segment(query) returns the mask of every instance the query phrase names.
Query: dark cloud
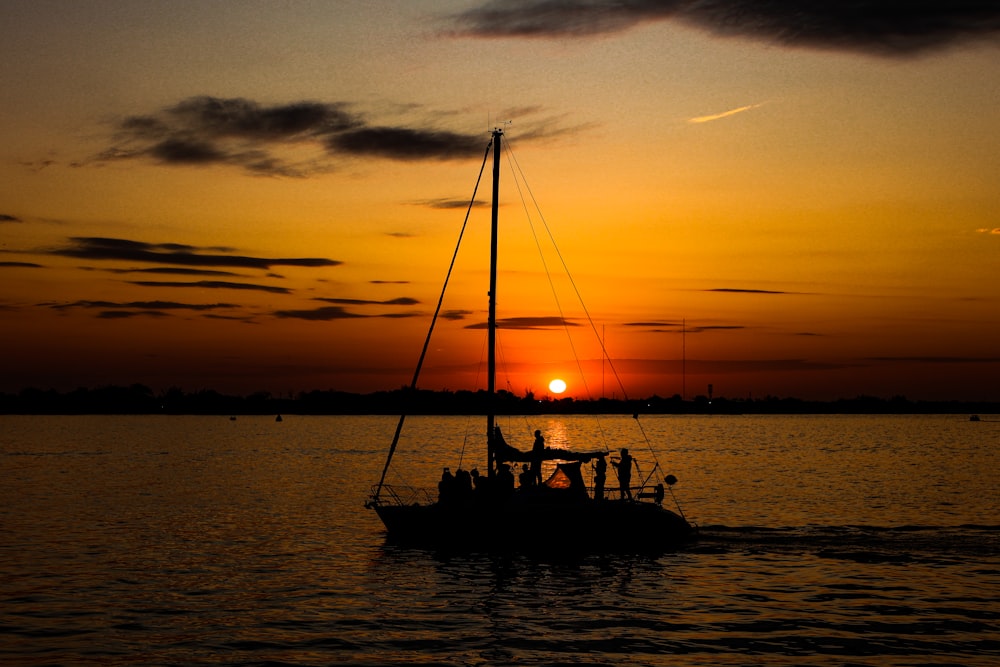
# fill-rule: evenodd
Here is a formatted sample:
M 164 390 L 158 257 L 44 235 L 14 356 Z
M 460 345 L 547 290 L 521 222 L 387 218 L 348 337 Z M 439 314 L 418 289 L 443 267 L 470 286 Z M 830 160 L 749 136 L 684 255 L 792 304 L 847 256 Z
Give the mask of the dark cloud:
M 238 283 L 223 281 L 204 281 L 188 282 L 160 281 L 127 281 L 131 284 L 146 287 L 194 288 L 205 289 L 227 289 L 253 291 L 260 291 L 279 294 L 292 294 L 291 290 L 287 288 L 273 286 L 244 283 Z
M 50 304 L 49 307 L 59 310 L 71 308 L 100 309 L 137 309 L 162 311 L 167 310 L 183 310 L 206 311 L 222 309 L 236 308 L 235 304 L 224 303 L 202 304 L 195 304 L 158 300 L 150 301 L 114 302 L 106 301 L 82 300 L 63 304 Z
M 748 328 L 742 325 L 714 325 L 696 326 L 698 325 L 685 329 L 685 330 L 689 332 L 718 331 L 741 330 Z
M 682 324 L 675 322 L 651 321 L 641 321 L 637 322 L 625 322 L 625 326 L 646 328 L 650 327 L 663 328 L 678 327 Z
M 352 313 L 339 306 L 327 306 L 322 308 L 307 310 L 285 310 L 275 311 L 274 315 L 279 318 L 284 318 L 299 319 L 317 321 L 330 321 L 334 320 L 362 318 L 366 316 L 360 314 Z
M 465 133 L 434 127 L 372 122 L 362 114 L 352 111 L 349 103 L 304 101 L 268 106 L 248 99 L 196 96 L 151 114 L 126 117 L 118 121 L 110 144 L 93 158 L 77 165 L 136 159 L 143 159 L 169 165 L 192 166 L 224 165 L 237 167 L 256 175 L 304 177 L 329 171 L 333 161 L 339 158 L 372 157 L 405 161 L 466 159 L 481 154 L 489 143 L 488 132 Z M 518 135 L 523 141 L 555 136 L 580 128 L 564 128 L 553 118 L 532 122 L 529 118 Z M 304 160 L 282 151 L 293 147 L 313 149 L 315 156 Z M 534 107 L 520 110 L 529 117 L 539 111 Z M 448 117 L 448 113 L 437 113 L 438 118 Z
M 357 305 L 416 305 L 420 303 L 418 300 L 408 297 L 401 297 L 383 301 L 373 300 L 366 300 L 339 298 L 317 298 L 314 300 L 334 304 Z
M 637 322 L 627 322 L 624 326 L 647 328 L 654 332 L 673 333 L 685 333 L 694 334 L 711 331 L 741 330 L 747 328 L 743 325 L 700 325 L 689 323 L 672 322 L 662 321 L 641 321 Z
M 71 246 L 50 251 L 50 254 L 93 260 L 111 260 L 192 266 L 225 266 L 258 269 L 267 269 L 273 266 L 325 267 L 340 265 L 339 261 L 321 258 L 262 258 L 218 253 L 232 251 L 226 248 L 200 248 L 183 244 L 169 243 L 153 244 L 123 239 L 96 237 L 71 237 Z
M 463 210 L 469 208 L 469 200 L 451 199 L 441 198 L 430 199 L 413 202 L 415 205 L 435 209 L 442 209 L 446 210 L 459 209 Z M 487 205 L 486 202 L 480 201 L 473 202 L 473 207 L 482 207 Z
M 482 152 L 489 141 L 486 133 L 466 134 L 433 128 L 384 125 L 373 125 L 363 116 L 349 110 L 350 104 L 304 101 L 268 106 L 247 99 L 200 96 L 187 99 L 153 114 L 126 117 L 117 123 L 113 143 L 90 161 L 102 162 L 133 159 L 149 159 L 164 164 L 194 166 L 221 165 L 235 166 L 258 175 L 303 177 L 330 169 L 321 161 L 293 162 L 279 154 L 283 147 L 310 145 L 327 158 L 369 156 L 400 160 L 444 160 L 466 158 Z
M 232 277 L 241 275 L 234 272 L 202 269 L 195 269 L 171 267 L 157 267 L 153 268 L 144 268 L 122 269 L 111 268 L 102 270 L 117 274 L 132 274 L 137 273 L 144 274 L 167 275 L 206 276 L 227 276 Z
M 995 42 L 1000 32 L 1000 4 L 994 1 L 930 0 L 853 0 L 831 1 L 748 0 L 487 0 L 452 17 L 458 35 L 485 37 L 585 37 L 623 31 L 642 24 L 672 20 L 692 25 L 717 35 L 750 37 L 789 46 L 855 51 L 885 55 L 906 56 L 974 40 Z
M 453 321 L 462 320 L 473 314 L 473 311 L 456 309 L 454 310 L 446 310 L 441 313 L 439 317 L 446 320 Z
M 229 321 L 236 321 L 248 324 L 255 324 L 257 323 L 252 317 L 232 315 L 225 315 L 213 313 L 207 313 L 202 316 L 207 319 L 211 319 Z
M 307 310 L 280 310 L 273 313 L 275 317 L 286 319 L 299 319 L 313 321 L 331 321 L 335 320 L 368 318 L 375 317 L 379 318 L 396 319 L 415 317 L 414 313 L 395 313 L 375 315 L 364 315 L 349 311 L 340 306 L 325 306 L 320 308 Z
M 142 311 L 103 311 L 96 316 L 100 319 L 127 319 L 135 317 L 151 317 L 155 318 L 168 317 L 168 314 L 161 311 L 144 310 Z
M 470 135 L 440 130 L 417 129 L 398 127 L 365 127 L 331 135 L 326 142 L 331 152 L 373 156 L 410 161 L 431 159 L 436 160 L 460 159 L 476 156 L 483 152 L 489 141 L 481 134 Z
M 708 292 L 729 293 L 760 294 L 769 294 L 774 295 L 785 294 L 789 294 L 788 292 L 756 289 L 725 288 L 724 288 L 715 288 L 711 289 L 703 290 Z
M 0 267 L 11 268 L 41 268 L 44 266 L 36 263 L 27 262 L 6 261 L 0 261 Z
M 24 221 L 15 216 L 7 214 L 0 214 L 0 223 L 19 223 Z
M 361 122 L 360 118 L 348 112 L 345 104 L 304 101 L 264 108 L 254 101 L 241 98 L 218 98 L 207 96 L 199 96 L 184 100 L 166 111 L 166 116 L 176 121 L 177 125 L 197 130 L 211 137 L 231 136 L 245 138 L 302 138 L 314 135 L 346 130 L 358 126 Z M 141 121 L 152 124 L 153 131 L 170 133 L 172 128 L 160 119 L 153 117 Z
M 580 326 L 579 324 L 561 317 L 551 316 L 553 317 L 515 317 L 499 319 L 497 323 L 498 328 L 510 330 L 530 330 L 556 328 L 567 326 Z M 483 329 L 487 327 L 487 322 L 481 322 L 475 324 L 469 325 L 465 328 L 472 329 Z
M 163 162 L 173 163 L 202 164 L 224 161 L 227 157 L 225 153 L 217 149 L 208 142 L 196 140 L 186 140 L 178 138 L 172 138 L 151 146 L 148 152 L 151 156 Z

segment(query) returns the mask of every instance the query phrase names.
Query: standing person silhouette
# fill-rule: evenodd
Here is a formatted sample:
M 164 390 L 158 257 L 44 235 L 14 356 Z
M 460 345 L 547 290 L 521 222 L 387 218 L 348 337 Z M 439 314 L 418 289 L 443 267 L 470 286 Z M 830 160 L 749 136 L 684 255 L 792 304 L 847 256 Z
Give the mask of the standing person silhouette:
M 594 489 L 594 500 L 604 500 L 604 489 L 606 477 L 607 463 L 603 455 L 598 458 L 595 466 Z
M 536 485 L 542 485 L 541 462 L 545 447 L 545 442 L 540 430 L 535 430 L 534 434 L 535 438 L 532 449 L 531 468 L 531 472 Z
M 617 462 L 612 459 L 612 464 L 616 467 L 620 490 L 622 499 L 628 498 L 630 500 L 634 499 L 630 488 L 631 473 L 633 464 L 633 458 L 629 453 L 628 448 L 622 448 L 620 458 Z

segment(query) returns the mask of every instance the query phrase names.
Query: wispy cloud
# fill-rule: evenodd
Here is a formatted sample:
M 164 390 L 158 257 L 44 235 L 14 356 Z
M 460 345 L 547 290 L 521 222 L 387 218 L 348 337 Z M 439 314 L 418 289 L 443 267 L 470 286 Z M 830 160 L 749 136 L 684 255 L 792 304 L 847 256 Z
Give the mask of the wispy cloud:
M 60 303 L 38 304 L 59 311 L 65 311 L 73 309 L 94 310 L 100 311 L 95 316 L 100 319 L 119 320 L 141 317 L 160 318 L 173 316 L 171 311 L 192 311 L 202 313 L 206 316 L 217 310 L 228 310 L 238 308 L 236 304 L 222 303 L 198 304 L 159 300 L 147 301 L 115 302 L 102 300 L 79 300 L 74 302 Z
M 722 36 L 750 37 L 789 46 L 863 52 L 891 56 L 907 56 L 971 41 L 987 41 L 995 44 L 1000 31 L 1000 5 L 992 1 L 923 0 L 911 2 L 765 2 L 754 0 L 486 0 L 449 18 L 455 35 L 482 37 L 587 37 L 618 32 L 652 22 L 677 21 Z
M 204 276 L 216 276 L 235 277 L 241 275 L 235 272 L 216 270 L 173 267 L 154 267 L 152 268 L 130 268 L 126 269 L 116 268 L 102 268 L 101 270 L 116 274 L 134 274 L 167 275 Z
M 549 316 L 545 317 L 514 317 L 499 319 L 497 322 L 497 326 L 502 329 L 511 330 L 531 330 L 557 328 L 567 326 L 581 326 L 580 324 L 564 318 L 555 316 Z M 487 327 L 486 321 L 469 325 L 465 328 L 472 329 L 483 329 Z
M 314 300 L 327 303 L 346 305 L 416 305 L 420 303 L 418 300 L 408 297 L 401 297 L 383 301 L 340 298 L 329 298 L 321 297 Z
M 465 209 L 469 207 L 469 200 L 439 198 L 433 199 L 420 200 L 412 203 L 415 205 L 435 209 L 444 209 L 448 210 L 455 209 Z M 483 201 L 475 201 L 473 207 L 483 207 L 487 203 Z
M 343 306 L 354 306 L 363 308 L 371 306 L 410 306 L 419 305 L 419 301 L 410 297 L 401 297 L 385 300 L 378 300 L 332 297 L 318 297 L 312 300 L 327 304 L 333 304 L 311 309 L 280 310 L 273 312 L 274 316 L 283 319 L 299 319 L 313 321 L 329 321 L 349 319 L 372 318 L 378 318 L 397 319 L 418 316 L 417 312 L 398 312 L 367 314 L 355 312 L 347 309 Z
M 436 161 L 464 159 L 482 154 L 490 141 L 487 132 L 466 133 L 445 128 L 397 123 L 375 122 L 346 102 L 297 101 L 285 104 L 265 105 L 249 99 L 196 96 L 149 114 L 129 116 L 116 121 L 108 147 L 76 166 L 127 160 L 144 160 L 169 165 L 199 167 L 217 165 L 238 167 L 253 175 L 303 177 L 329 171 L 336 159 L 367 157 L 406 161 Z M 574 130 L 549 119 L 527 122 L 519 137 L 524 140 L 553 136 Z M 285 150 L 304 147 L 313 150 L 312 158 L 293 157 Z
M 169 317 L 169 314 L 161 311 L 149 310 L 142 310 L 138 311 L 102 311 L 96 316 L 100 319 L 128 319 L 138 317 L 149 317 L 156 318 Z
M 98 300 L 79 300 L 74 302 L 50 304 L 49 307 L 58 310 L 73 308 L 96 309 L 122 309 L 167 310 L 182 310 L 205 311 L 220 309 L 236 308 L 236 304 L 224 303 L 198 304 L 159 300 L 147 301 L 117 302 Z
M 0 214 L 0 223 L 17 223 L 24 222 L 16 216 L 11 215 L 7 214 Z
M 696 334 L 711 331 L 720 331 L 743 330 L 747 328 L 745 325 L 700 325 L 696 323 L 672 321 L 638 321 L 634 322 L 626 322 L 624 326 L 639 328 L 643 328 L 655 333 L 679 333 Z
M 6 261 L 0 261 L 0 267 L 9 268 L 42 268 L 44 267 L 40 264 L 28 262 Z
M 323 258 L 264 258 L 231 254 L 233 249 L 216 247 L 204 248 L 178 243 L 150 243 L 125 239 L 98 237 L 71 237 L 69 246 L 48 251 L 48 254 L 93 260 L 114 260 L 144 263 L 169 264 L 187 266 L 224 266 L 265 270 L 273 266 L 320 267 L 330 267 L 340 265 L 340 261 Z
M 686 122 L 694 124 L 699 124 L 706 123 L 726 118 L 761 107 L 764 103 L 747 105 L 719 113 L 691 118 Z
M 237 283 L 225 281 L 204 281 L 188 282 L 166 281 L 127 281 L 133 285 L 147 287 L 214 289 L 225 289 L 251 291 L 259 291 L 280 294 L 291 294 L 292 290 L 283 287 L 246 283 Z
M 704 290 L 704 291 L 708 292 L 723 293 L 752 294 L 779 295 L 786 294 L 790 294 L 790 292 L 772 290 L 733 288 L 713 288 Z
M 413 317 L 418 313 L 388 313 L 371 315 L 352 312 L 340 306 L 331 305 L 314 309 L 280 310 L 274 312 L 273 316 L 284 319 L 299 319 L 313 321 L 330 321 L 347 319 L 376 318 L 397 319 Z

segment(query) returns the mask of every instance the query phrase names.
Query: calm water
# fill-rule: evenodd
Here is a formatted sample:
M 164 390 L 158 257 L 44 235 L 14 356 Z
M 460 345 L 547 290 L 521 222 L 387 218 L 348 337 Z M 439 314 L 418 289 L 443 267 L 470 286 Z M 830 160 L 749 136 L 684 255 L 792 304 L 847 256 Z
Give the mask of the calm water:
M 396 419 L 377 417 L 239 417 L 0 417 L 0 663 L 15 665 L 168 665 L 227 664 L 312 665 L 995 665 L 1000 655 L 1000 456 L 1000 416 L 973 423 L 960 416 L 850 417 L 647 417 L 641 423 L 655 450 L 648 452 L 640 434 L 626 441 L 646 472 L 655 458 L 681 481 L 674 490 L 687 516 L 702 526 L 703 540 L 694 548 L 657 557 L 587 557 L 553 560 L 428 553 L 385 545 L 377 517 L 361 506 L 383 463 Z M 464 466 L 481 465 L 478 419 L 419 418 L 401 449 L 394 483 L 434 484 L 447 447 L 466 448 Z M 593 418 L 530 418 L 502 422 L 510 442 L 530 447 L 529 431 L 541 427 L 551 444 L 592 447 L 584 438 Z M 601 419 L 608 436 L 636 426 L 629 418 Z M 457 468 L 457 453 L 445 462 Z

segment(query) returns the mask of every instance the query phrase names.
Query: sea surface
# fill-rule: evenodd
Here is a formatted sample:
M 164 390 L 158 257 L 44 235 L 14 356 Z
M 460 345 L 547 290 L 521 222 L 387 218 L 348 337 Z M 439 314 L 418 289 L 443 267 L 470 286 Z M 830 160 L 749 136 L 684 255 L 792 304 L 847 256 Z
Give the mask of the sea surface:
M 381 472 L 397 419 L 389 417 L 283 417 L 120 416 L 0 416 L 0 665 L 991 665 L 1000 663 L 1000 416 L 970 423 L 967 415 L 895 416 L 779 416 L 521 417 L 500 421 L 511 444 L 530 448 L 532 430 L 541 428 L 549 444 L 581 449 L 629 446 L 645 476 L 655 464 L 681 481 L 672 489 L 685 515 L 702 529 L 698 544 L 665 554 L 553 557 L 432 552 L 387 545 L 381 523 L 363 504 Z M 409 418 L 388 482 L 433 487 L 443 465 L 483 468 L 482 421 L 463 417 Z

